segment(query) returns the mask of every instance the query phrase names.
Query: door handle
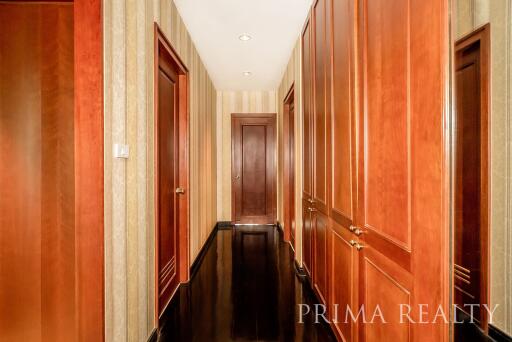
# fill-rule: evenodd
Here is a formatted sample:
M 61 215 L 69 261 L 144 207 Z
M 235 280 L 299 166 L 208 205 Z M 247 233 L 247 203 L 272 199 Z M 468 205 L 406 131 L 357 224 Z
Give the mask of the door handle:
M 311 204 L 314 204 L 316 202 L 312 199 L 308 199 L 307 201 Z
M 240 175 L 236 175 L 235 178 L 236 179 L 240 179 Z
M 175 194 L 185 194 L 185 189 L 180 187 L 176 188 L 175 192 L 177 193 Z
M 317 209 L 310 207 L 307 209 L 311 212 L 316 212 L 317 210 Z

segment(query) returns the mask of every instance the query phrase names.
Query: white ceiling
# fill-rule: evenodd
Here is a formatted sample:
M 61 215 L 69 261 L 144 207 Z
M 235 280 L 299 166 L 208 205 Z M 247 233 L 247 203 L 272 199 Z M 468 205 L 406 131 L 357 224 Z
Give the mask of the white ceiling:
M 283 74 L 294 46 L 299 36 L 312 0 L 175 0 L 177 8 L 215 85 L 218 90 L 276 90 Z M 237 38 L 243 34 L 248 34 L 253 38 L 245 43 Z M 253 72 L 251 76 L 243 76 L 245 71 Z

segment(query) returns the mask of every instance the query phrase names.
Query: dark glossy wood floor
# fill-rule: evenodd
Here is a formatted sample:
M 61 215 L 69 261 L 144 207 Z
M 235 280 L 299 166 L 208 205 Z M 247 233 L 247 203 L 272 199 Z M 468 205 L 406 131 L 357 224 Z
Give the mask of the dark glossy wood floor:
M 335 340 L 328 326 L 321 323 L 313 323 L 315 318 L 311 315 L 304 317 L 304 324 L 299 323 L 299 303 L 314 304 L 316 300 L 309 287 L 296 276 L 291 248 L 284 243 L 276 227 L 270 226 L 238 226 L 229 230 L 219 230 L 211 243 L 197 272 L 188 285 L 181 286 L 164 315 L 158 341 L 331 341 Z

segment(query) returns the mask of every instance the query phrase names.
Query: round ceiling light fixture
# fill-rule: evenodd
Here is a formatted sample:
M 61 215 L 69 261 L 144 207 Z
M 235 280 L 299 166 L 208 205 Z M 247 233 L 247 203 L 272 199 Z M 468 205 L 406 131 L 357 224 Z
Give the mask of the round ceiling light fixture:
M 252 39 L 252 37 L 246 34 L 243 34 L 238 37 L 240 39 L 238 40 L 244 41 L 248 41 Z
M 252 74 L 252 72 L 250 71 L 247 71 L 243 72 L 243 75 L 246 76 L 251 76 Z

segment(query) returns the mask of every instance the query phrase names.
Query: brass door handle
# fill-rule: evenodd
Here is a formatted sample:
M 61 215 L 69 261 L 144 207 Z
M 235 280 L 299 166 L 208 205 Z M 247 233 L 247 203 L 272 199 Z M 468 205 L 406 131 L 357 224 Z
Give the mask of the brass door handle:
M 177 193 L 175 194 L 185 194 L 185 189 L 180 187 L 176 188 L 175 192 Z
M 236 179 L 240 179 L 240 175 L 236 175 L 235 178 Z
M 308 199 L 307 201 L 311 204 L 314 204 L 316 202 L 312 199 Z
M 310 207 L 307 209 L 311 212 L 316 212 L 317 210 L 317 209 Z

